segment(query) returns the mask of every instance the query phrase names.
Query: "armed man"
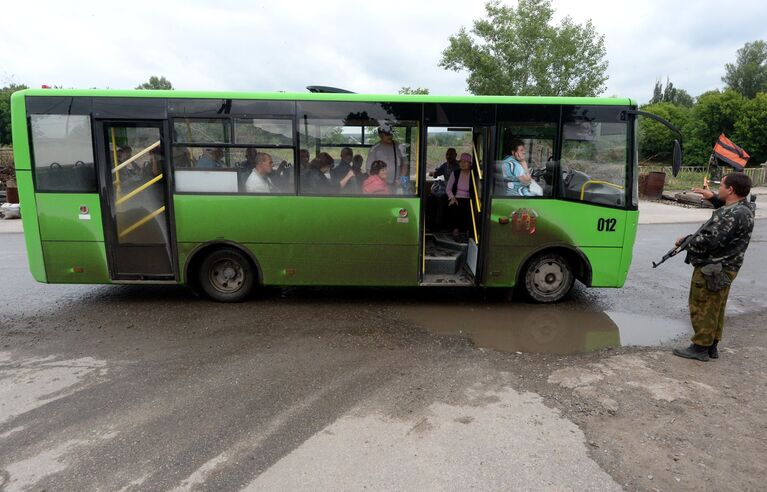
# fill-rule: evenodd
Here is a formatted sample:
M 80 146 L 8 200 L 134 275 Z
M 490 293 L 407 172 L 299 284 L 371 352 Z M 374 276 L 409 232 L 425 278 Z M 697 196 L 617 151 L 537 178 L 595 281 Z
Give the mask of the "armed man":
M 751 179 L 743 173 L 734 172 L 722 178 L 717 194 L 704 189 L 693 189 L 716 207 L 711 217 L 690 240 L 687 249 L 686 263 L 690 263 L 694 267 L 689 296 L 689 310 L 694 333 L 690 347 L 673 350 L 674 355 L 704 361 L 719 357 L 717 345 L 722 338 L 726 304 L 731 284 L 743 263 L 745 252 L 749 244 L 754 224 L 755 204 L 746 201 L 751 189 Z M 680 237 L 676 243 L 679 247 L 688 237 Z

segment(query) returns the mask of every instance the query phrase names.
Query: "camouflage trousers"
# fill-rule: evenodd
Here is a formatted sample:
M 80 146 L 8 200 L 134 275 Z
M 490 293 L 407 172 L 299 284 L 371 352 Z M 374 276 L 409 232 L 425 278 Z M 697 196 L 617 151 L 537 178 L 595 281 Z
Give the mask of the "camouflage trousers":
M 729 295 L 730 285 L 716 292 L 711 291 L 707 288 L 705 279 L 699 267 L 695 267 L 693 272 L 689 296 L 689 308 L 694 334 L 691 339 L 692 343 L 702 346 L 711 346 L 714 341 L 722 340 L 726 304 Z M 725 271 L 732 281 L 736 278 L 737 272 L 731 271 Z

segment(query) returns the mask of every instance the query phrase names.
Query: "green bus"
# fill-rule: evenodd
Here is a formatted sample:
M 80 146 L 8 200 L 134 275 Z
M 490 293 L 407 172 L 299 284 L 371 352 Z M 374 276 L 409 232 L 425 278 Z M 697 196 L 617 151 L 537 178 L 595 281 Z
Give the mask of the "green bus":
M 40 283 L 185 284 L 219 301 L 241 301 L 259 286 L 470 286 L 521 289 L 537 302 L 556 302 L 570 291 L 576 279 L 591 287 L 622 287 L 629 271 L 638 220 L 636 103 L 629 99 L 610 98 L 377 95 L 345 93 L 262 93 L 31 89 L 12 94 L 13 147 L 27 251 L 32 275 Z M 515 177 L 510 156 L 522 149 L 526 157 L 526 179 Z M 446 195 L 448 183 L 463 198 L 454 206 Z M 462 155 L 469 169 L 462 171 L 451 155 Z M 434 174 L 447 156 L 451 157 L 441 177 Z M 527 193 L 519 192 L 527 180 Z

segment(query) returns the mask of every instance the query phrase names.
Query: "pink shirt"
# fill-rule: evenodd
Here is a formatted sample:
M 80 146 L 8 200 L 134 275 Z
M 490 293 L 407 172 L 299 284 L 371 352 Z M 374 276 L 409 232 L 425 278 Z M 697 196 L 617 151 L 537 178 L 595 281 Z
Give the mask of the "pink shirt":
M 387 184 L 377 175 L 371 175 L 363 182 L 362 189 L 363 193 L 370 194 L 388 194 L 388 189 Z
M 470 173 L 466 173 L 460 172 L 455 197 L 453 194 L 453 187 L 455 180 L 455 173 L 451 174 L 446 186 L 446 191 L 449 198 L 470 198 Z

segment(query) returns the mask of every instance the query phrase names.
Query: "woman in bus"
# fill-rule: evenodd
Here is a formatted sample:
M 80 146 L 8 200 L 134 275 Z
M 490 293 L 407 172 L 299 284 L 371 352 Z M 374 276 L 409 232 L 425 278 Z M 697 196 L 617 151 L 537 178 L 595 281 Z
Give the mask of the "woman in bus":
M 463 232 L 468 231 L 471 221 L 471 207 L 470 202 L 473 195 L 471 185 L 471 179 L 472 159 L 471 155 L 467 153 L 462 153 L 459 162 L 459 168 L 452 172 L 448 180 L 446 187 L 446 192 L 448 199 L 448 208 L 450 225 L 453 229 L 453 237 L 457 237 Z
M 347 185 L 355 176 L 351 169 L 340 181 L 333 178 L 330 171 L 331 171 L 333 160 L 329 154 L 322 152 L 309 164 L 309 169 L 307 173 L 304 177 L 304 189 L 312 193 L 325 194 L 334 194 L 345 188 Z
M 302 180 L 302 187 L 307 191 L 313 193 L 331 193 L 335 191 L 330 175 L 331 163 L 319 156 L 309 163 L 309 168 Z
M 362 189 L 363 193 L 368 194 L 389 194 L 388 184 L 387 186 L 388 171 L 386 162 L 380 160 L 376 160 L 371 165 L 369 172 L 369 177 L 363 182 Z

